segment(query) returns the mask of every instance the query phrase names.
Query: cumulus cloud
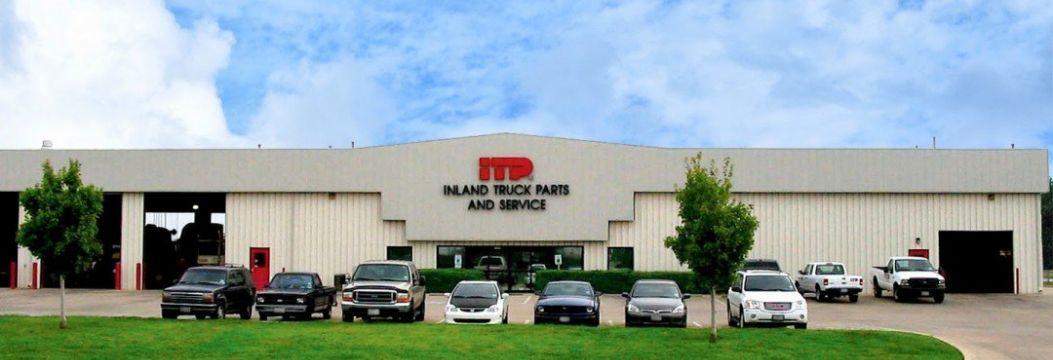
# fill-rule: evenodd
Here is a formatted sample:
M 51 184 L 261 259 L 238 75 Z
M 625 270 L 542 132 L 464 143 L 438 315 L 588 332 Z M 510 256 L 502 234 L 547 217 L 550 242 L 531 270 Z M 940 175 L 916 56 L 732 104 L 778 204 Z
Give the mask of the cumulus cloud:
M 70 2 L 14 1 L 0 6 L 0 47 L 4 54 L 0 61 L 0 146 L 8 148 L 38 148 L 42 139 L 50 139 L 60 148 L 188 147 L 209 146 L 214 147 L 243 146 L 243 141 L 228 131 L 214 79 L 218 71 L 225 67 L 234 38 L 211 20 L 202 17 L 190 28 L 181 28 L 161 3 L 140 1 Z

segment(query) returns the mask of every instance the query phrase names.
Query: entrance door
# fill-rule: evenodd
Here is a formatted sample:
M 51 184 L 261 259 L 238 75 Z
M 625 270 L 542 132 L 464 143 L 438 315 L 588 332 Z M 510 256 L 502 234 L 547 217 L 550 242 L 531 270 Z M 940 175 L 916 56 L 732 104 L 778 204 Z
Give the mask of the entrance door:
M 940 268 L 946 279 L 948 292 L 967 293 L 1014 293 L 1013 236 L 1012 231 L 940 231 L 939 236 Z
M 250 249 L 250 259 L 252 276 L 257 290 L 261 289 L 267 286 L 270 278 L 269 265 L 270 265 L 269 256 L 269 248 L 258 248 L 254 247 Z

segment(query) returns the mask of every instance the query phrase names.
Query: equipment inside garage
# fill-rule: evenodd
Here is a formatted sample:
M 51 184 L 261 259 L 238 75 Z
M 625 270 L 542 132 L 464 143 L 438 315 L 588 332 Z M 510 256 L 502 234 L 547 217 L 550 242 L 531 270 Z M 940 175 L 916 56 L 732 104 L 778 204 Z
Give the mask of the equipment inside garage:
M 17 261 L 17 245 L 15 241 L 18 225 L 18 213 L 19 209 L 18 200 L 18 193 L 12 192 L 0 192 L 0 288 L 6 288 L 11 286 L 11 263 Z
M 97 238 L 102 246 L 102 251 L 92 264 L 90 268 L 81 273 L 68 275 L 66 281 L 66 288 L 82 288 L 115 289 L 115 266 L 120 260 L 122 198 L 121 194 L 104 194 L 103 201 L 103 211 L 97 221 Z M 40 266 L 42 287 L 55 288 L 59 287 L 59 276 L 48 270 L 49 259 L 41 259 Z
M 1013 265 L 1013 231 L 940 231 L 939 236 L 939 252 L 940 268 L 946 279 L 948 292 L 965 293 L 1014 293 L 1015 276 Z
M 144 195 L 145 224 L 143 235 L 143 286 L 147 289 L 162 289 L 174 283 L 187 268 L 200 265 L 225 264 L 225 238 L 224 231 L 226 198 L 224 193 L 148 193 Z

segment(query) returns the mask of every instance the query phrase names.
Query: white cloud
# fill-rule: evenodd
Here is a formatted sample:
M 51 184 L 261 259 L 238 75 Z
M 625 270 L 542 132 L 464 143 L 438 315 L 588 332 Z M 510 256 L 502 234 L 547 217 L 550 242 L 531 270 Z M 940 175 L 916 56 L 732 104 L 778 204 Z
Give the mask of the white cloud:
M 229 133 L 215 86 L 216 73 L 226 66 L 233 39 L 232 34 L 221 30 L 214 21 L 203 19 L 189 29 L 180 28 L 163 4 L 153 1 L 88 1 L 66 2 L 16 1 L 0 8 L 0 25 L 4 23 L 0 46 L 5 52 L 0 64 L 0 148 L 35 148 L 44 139 L 51 139 L 58 148 L 191 147 L 215 147 L 244 146 L 244 141 Z

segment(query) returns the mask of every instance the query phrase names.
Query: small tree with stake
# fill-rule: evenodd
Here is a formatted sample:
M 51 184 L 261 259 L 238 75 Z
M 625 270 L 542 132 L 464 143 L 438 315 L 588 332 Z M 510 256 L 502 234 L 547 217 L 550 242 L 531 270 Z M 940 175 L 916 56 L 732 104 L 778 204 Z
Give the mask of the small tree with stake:
M 64 309 L 65 281 L 66 275 L 82 272 L 91 266 L 92 261 L 102 252 L 102 246 L 96 237 L 97 231 L 97 220 L 102 211 L 103 197 L 101 189 L 95 186 L 83 184 L 80 178 L 80 163 L 70 159 L 69 167 L 60 169 L 56 174 L 49 162 L 43 162 L 43 176 L 40 183 L 23 191 L 20 195 L 19 201 L 26 211 L 26 219 L 17 232 L 17 243 L 29 249 L 33 255 L 45 261 L 49 271 L 59 275 L 60 293 L 60 328 L 64 329 L 68 328 Z
M 731 198 L 731 181 L 733 169 L 730 159 L 725 158 L 723 170 L 718 174 L 716 163 L 711 161 L 709 168 L 703 166 L 701 153 L 686 159 L 686 185 L 682 188 L 678 187 L 676 197 L 679 204 L 679 213 L 682 223 L 676 229 L 676 235 L 665 238 L 665 246 L 672 250 L 681 264 L 686 264 L 696 276 L 696 280 L 702 288 L 710 288 L 711 326 L 710 342 L 716 342 L 715 300 L 716 288 L 729 286 L 736 270 L 740 267 L 748 251 L 752 248 L 754 233 L 759 223 L 748 206 Z

